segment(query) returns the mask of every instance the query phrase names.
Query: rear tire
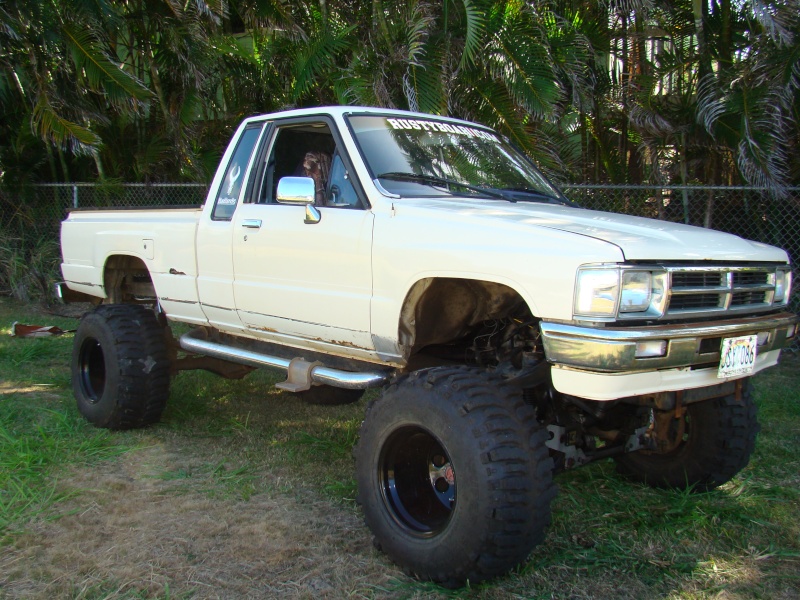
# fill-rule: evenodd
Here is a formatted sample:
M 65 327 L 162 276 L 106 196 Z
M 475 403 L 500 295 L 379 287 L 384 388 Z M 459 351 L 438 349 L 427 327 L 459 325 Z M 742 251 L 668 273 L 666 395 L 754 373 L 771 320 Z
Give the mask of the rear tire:
M 83 317 L 75 335 L 71 363 L 72 385 L 78 409 L 85 418 L 97 427 L 120 430 L 143 427 L 159 421 L 169 395 L 170 367 L 163 330 L 152 311 L 140 305 L 122 304 L 118 305 L 102 305 Z
M 502 574 L 525 560 L 532 549 L 543 540 L 551 518 L 550 502 L 557 492 L 552 480 L 552 462 L 545 447 L 546 431 L 537 423 L 532 409 L 523 402 L 520 394 L 480 370 L 463 367 L 447 367 L 417 371 L 389 386 L 382 396 L 368 406 L 356 451 L 358 498 L 377 546 L 409 574 L 451 587 L 477 582 Z
M 616 458 L 617 470 L 633 480 L 660 488 L 693 489 L 697 491 L 709 491 L 727 482 L 747 466 L 755 445 L 756 436 L 760 429 L 757 419 L 757 410 L 752 397 L 752 386 L 747 380 L 742 387 L 741 401 L 737 401 L 734 394 L 688 405 L 684 416 L 686 432 L 682 443 L 672 451 L 664 454 L 648 451 L 640 451 L 622 455 Z

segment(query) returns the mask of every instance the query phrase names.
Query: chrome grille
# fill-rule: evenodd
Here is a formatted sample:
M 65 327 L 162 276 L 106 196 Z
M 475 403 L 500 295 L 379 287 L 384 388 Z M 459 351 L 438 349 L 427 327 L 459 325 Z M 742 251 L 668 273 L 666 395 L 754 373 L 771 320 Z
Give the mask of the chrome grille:
M 769 277 L 769 273 L 765 271 L 742 271 L 738 272 L 734 271 L 733 274 L 734 285 L 764 285 L 768 283 Z
M 669 298 L 666 311 L 666 316 L 691 316 L 704 313 L 747 311 L 771 308 L 775 287 L 775 269 L 768 267 L 668 267 L 669 281 Z
M 670 311 L 702 310 L 720 308 L 720 298 L 719 294 L 711 294 L 694 293 L 690 294 L 672 296 L 669 307 Z
M 723 278 L 725 274 L 717 272 L 682 272 L 678 271 L 673 273 L 672 285 L 674 288 L 717 287 L 721 286 L 725 284 Z

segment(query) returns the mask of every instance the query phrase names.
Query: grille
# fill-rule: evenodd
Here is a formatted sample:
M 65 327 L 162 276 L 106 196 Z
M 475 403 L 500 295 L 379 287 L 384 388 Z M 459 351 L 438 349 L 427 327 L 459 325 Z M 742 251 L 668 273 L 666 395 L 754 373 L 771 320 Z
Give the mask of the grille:
M 669 300 L 667 305 L 666 314 L 672 316 L 691 316 L 702 313 L 755 310 L 770 308 L 774 293 L 775 270 L 771 267 L 671 267 L 667 269 L 669 276 Z
M 767 272 L 759 271 L 742 271 L 740 272 L 733 272 L 733 277 L 734 285 L 764 285 L 768 283 L 769 275 Z
M 759 304 L 764 304 L 765 302 L 766 292 L 737 292 L 732 295 L 731 303 L 731 307 L 744 306 Z
M 706 294 L 694 293 L 696 294 L 675 296 L 671 300 L 669 308 L 672 311 L 696 310 L 720 308 L 720 298 L 719 294 Z
M 724 285 L 723 274 L 718 272 L 674 272 L 673 277 L 672 288 L 716 287 Z

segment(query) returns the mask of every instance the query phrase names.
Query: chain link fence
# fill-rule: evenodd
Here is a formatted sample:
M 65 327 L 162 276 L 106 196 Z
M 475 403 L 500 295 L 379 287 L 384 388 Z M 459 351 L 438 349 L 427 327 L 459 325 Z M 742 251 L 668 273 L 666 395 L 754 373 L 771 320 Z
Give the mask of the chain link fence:
M 766 190 L 752 187 L 626 185 L 628 186 L 566 184 L 561 188 L 570 199 L 587 208 L 684 223 L 729 232 L 745 238 L 767 243 L 786 249 L 795 267 L 792 309 L 800 313 L 800 271 L 797 266 L 800 262 L 800 187 L 790 188 L 785 198 L 777 199 L 769 195 Z M 97 184 L 79 183 L 74 184 L 45 184 L 29 186 L 13 192 L 0 189 L 0 273 L 0 293 L 4 292 L 2 268 L 5 254 L 11 249 L 22 255 L 25 248 L 59 240 L 59 222 L 74 208 L 185 206 L 199 206 L 206 200 L 207 184 Z M 800 344 L 795 344 L 794 351 L 800 350 Z
M 129 183 L 123 184 L 108 184 L 77 183 L 73 184 L 41 184 L 28 186 L 15 190 L 0 189 L 0 233 L 28 241 L 52 236 L 56 241 L 59 235 L 60 223 L 72 209 L 113 207 L 119 208 L 198 207 L 204 203 L 208 186 L 204 184 L 166 184 L 162 183 L 146 184 Z

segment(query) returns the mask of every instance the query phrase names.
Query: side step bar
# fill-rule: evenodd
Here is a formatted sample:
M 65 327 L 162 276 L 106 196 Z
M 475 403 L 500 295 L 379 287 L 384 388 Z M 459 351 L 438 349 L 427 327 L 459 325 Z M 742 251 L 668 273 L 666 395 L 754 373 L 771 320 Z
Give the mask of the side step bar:
M 308 362 L 301 358 L 287 359 L 224 345 L 201 338 L 206 333 L 202 330 L 195 330 L 181 336 L 179 340 L 180 347 L 187 351 L 255 367 L 269 367 L 282 369 L 288 372 L 288 381 L 277 384 L 279 388 L 294 392 L 307 390 L 313 385 L 327 385 L 348 389 L 363 389 L 381 386 L 389 380 L 389 373 L 378 371 L 352 372 L 326 367 L 318 362 Z

